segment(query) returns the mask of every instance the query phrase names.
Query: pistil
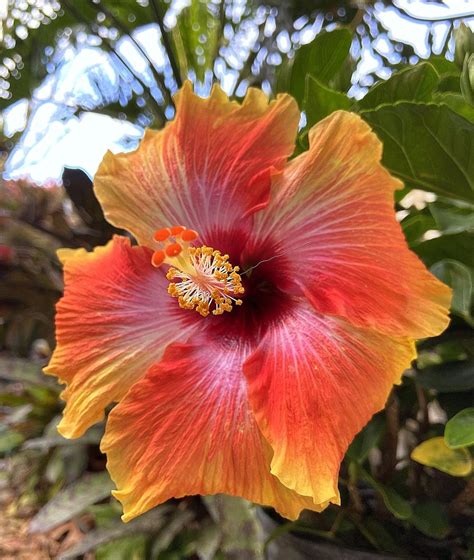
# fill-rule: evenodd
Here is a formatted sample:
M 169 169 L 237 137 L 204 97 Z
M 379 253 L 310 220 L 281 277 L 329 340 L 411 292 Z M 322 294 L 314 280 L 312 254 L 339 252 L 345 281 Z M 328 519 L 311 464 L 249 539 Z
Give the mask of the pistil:
M 178 304 L 185 309 L 194 309 L 204 317 L 210 314 L 219 315 L 232 310 L 234 305 L 242 305 L 242 300 L 238 297 L 244 293 L 238 266 L 234 266 L 228 262 L 229 256 L 205 245 L 198 247 L 190 245 L 198 239 L 198 233 L 183 226 L 175 226 L 156 231 L 154 237 L 160 248 L 152 254 L 152 266 L 159 267 L 165 264 L 170 266 L 166 275 L 170 282 L 168 293 L 178 299 Z

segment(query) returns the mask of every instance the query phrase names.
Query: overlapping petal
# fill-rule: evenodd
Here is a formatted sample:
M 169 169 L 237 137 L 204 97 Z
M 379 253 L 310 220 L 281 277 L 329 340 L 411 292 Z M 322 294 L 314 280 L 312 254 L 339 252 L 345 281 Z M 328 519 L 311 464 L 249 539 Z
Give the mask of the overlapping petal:
M 248 379 L 249 399 L 259 426 L 274 451 L 270 471 L 281 480 L 284 485 L 303 495 L 311 496 L 316 503 L 332 502 L 339 503 L 337 484 L 340 463 L 351 440 L 377 411 L 383 407 L 393 384 L 397 383 L 415 355 L 413 342 L 406 338 L 392 338 L 370 330 L 357 328 L 338 318 L 320 316 L 305 302 L 294 307 L 285 319 L 270 327 L 260 345 L 244 364 L 244 371 Z
M 168 499 L 187 495 L 224 493 L 243 497 L 258 503 L 272 506 L 283 515 L 292 519 L 297 517 L 302 508 L 321 509 L 313 504 L 311 499 L 299 495 L 285 487 L 270 472 L 271 449 L 260 433 L 248 405 L 246 385 L 241 366 L 247 350 L 244 345 L 237 343 L 226 348 L 207 340 L 206 344 L 174 345 L 168 348 L 162 361 L 150 369 L 147 374 L 110 413 L 102 447 L 108 458 L 107 467 L 119 490 L 114 494 L 123 504 L 124 520 L 128 520 Z
M 175 224 L 181 224 L 199 231 L 205 243 L 209 243 L 209 233 L 240 221 L 246 215 L 267 201 L 270 187 L 270 175 L 273 168 L 281 168 L 289 155 L 293 152 L 299 114 L 295 101 L 289 95 L 282 95 L 270 103 L 262 91 L 251 88 L 242 104 L 230 102 L 218 85 L 214 87 L 209 99 L 202 99 L 193 93 L 188 81 L 175 97 L 176 118 L 161 131 L 148 130 L 138 149 L 132 153 L 114 155 L 107 153 L 95 177 L 95 191 L 110 223 L 132 232 L 141 244 L 149 246 L 153 230 Z
M 427 271 L 421 261 L 409 250 L 400 227 L 395 218 L 392 193 L 402 185 L 380 165 L 382 144 L 358 115 L 340 111 L 335 113 L 316 125 L 309 133 L 310 149 L 290 162 L 283 173 L 275 177 L 270 206 L 258 216 L 260 234 L 273 236 L 280 241 L 281 256 L 287 260 L 289 273 L 318 311 L 347 318 L 356 325 L 370 327 L 392 335 L 420 338 L 437 334 L 447 326 L 451 291 Z
M 153 268 L 150 263 L 151 252 L 145 248 L 131 246 L 127 238 L 115 236 L 111 242 L 89 253 L 84 250 L 60 250 L 59 255 L 64 265 L 65 281 L 65 294 L 57 305 L 56 326 L 57 347 L 45 372 L 68 384 L 61 396 L 68 402 L 58 429 L 65 437 L 79 437 L 89 426 L 103 418 L 105 406 L 121 399 L 132 385 L 145 374 L 149 366 L 160 358 L 167 344 L 185 335 L 197 323 L 194 315 L 182 311 L 167 294 L 166 287 L 168 283 L 162 271 Z

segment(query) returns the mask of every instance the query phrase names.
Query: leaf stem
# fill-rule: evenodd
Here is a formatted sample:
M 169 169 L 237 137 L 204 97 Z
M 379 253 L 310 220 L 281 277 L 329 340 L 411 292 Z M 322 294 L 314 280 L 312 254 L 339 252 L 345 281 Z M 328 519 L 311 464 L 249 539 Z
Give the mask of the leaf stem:
M 387 425 L 387 429 L 384 443 L 382 451 L 382 462 L 380 466 L 379 477 L 383 481 L 389 480 L 394 470 L 397 463 L 397 457 L 398 437 L 400 425 L 399 416 L 399 405 L 398 400 L 393 391 L 391 391 L 385 411 Z

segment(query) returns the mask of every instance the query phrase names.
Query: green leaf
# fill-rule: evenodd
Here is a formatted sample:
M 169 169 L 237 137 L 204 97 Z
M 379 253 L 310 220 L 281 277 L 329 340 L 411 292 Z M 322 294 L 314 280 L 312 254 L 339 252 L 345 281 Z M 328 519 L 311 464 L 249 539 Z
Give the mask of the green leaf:
M 435 228 L 435 222 L 432 216 L 420 213 L 415 213 L 404 218 L 401 223 L 404 234 L 407 240 L 410 245 L 414 244 L 420 241 L 426 231 Z
M 474 267 L 474 252 L 472 248 L 474 245 L 474 234 L 466 231 L 458 234 L 446 235 L 424 241 L 416 246 L 415 250 L 418 256 L 424 261 L 427 266 L 431 266 L 442 259 L 452 259 L 466 264 L 470 269 Z
M 56 494 L 36 515 L 31 522 L 30 527 L 30 532 L 34 533 L 39 532 L 46 532 L 55 527 L 71 519 L 82 512 L 89 506 L 110 496 L 112 490 L 114 486 L 107 472 L 83 476 L 83 478 Z
M 472 122 L 474 122 L 474 107 L 466 102 L 462 95 L 458 93 L 448 92 L 443 92 L 441 93 L 437 93 L 433 95 L 433 101 L 437 103 L 442 103 L 447 105 L 455 112 Z
M 17 358 L 1 357 L 0 360 L 0 380 L 4 380 L 22 383 L 29 385 L 36 385 L 53 387 L 57 386 L 56 382 L 50 377 L 45 376 L 42 372 L 41 364 L 36 363 L 29 360 Z
M 24 441 L 24 437 L 21 433 L 14 431 L 8 431 L 0 432 L 0 455 L 8 453 L 19 447 Z
M 435 390 L 442 393 L 462 392 L 474 389 L 474 361 L 468 360 L 463 361 L 448 363 L 435 366 L 429 367 L 420 371 L 417 376 L 417 380 L 423 387 Z
M 466 55 L 474 54 L 474 32 L 463 22 L 461 22 L 460 26 L 454 30 L 455 42 L 455 56 L 454 58 L 457 65 L 462 69 Z
M 137 535 L 156 534 L 159 530 L 163 528 L 166 522 L 166 514 L 169 513 L 170 507 L 165 505 L 151 510 L 126 524 L 118 520 L 116 520 L 107 527 L 97 529 L 88 533 L 81 541 L 61 555 L 58 560 L 73 560 L 78 557 L 103 545 L 133 535 Z M 119 546 L 118 541 L 114 545 Z M 133 556 L 127 556 L 124 558 L 130 558 Z M 105 546 L 102 550 L 106 550 Z
M 261 525 L 257 518 L 255 507 L 247 501 L 243 499 L 219 494 L 214 496 L 205 496 L 203 500 L 212 518 L 221 530 L 222 536 L 221 549 L 226 556 L 230 558 L 239 558 L 251 560 L 263 560 L 263 535 Z
M 432 266 L 430 270 L 437 278 L 451 287 L 453 291 L 451 306 L 452 311 L 458 315 L 464 318 L 469 322 L 471 318 L 471 312 L 473 291 L 471 271 L 463 264 L 457 261 L 445 259 Z
M 458 205 L 448 204 L 438 201 L 429 205 L 429 209 L 435 220 L 437 228 L 444 234 L 451 234 L 460 233 L 470 230 L 474 232 L 474 207 L 469 205 Z
M 410 504 L 391 487 L 378 483 L 376 488 L 382 497 L 385 505 L 390 512 L 396 517 L 400 519 L 406 519 L 410 518 L 412 512 Z
M 474 445 L 474 406 L 461 411 L 448 421 L 445 428 L 444 438 L 447 445 L 452 449 Z
M 402 102 L 391 105 L 383 105 L 373 111 L 362 111 L 361 115 L 372 127 L 384 144 L 383 163 L 393 174 L 405 182 L 408 187 L 422 189 L 452 198 L 456 198 L 474 203 L 474 124 L 461 117 L 446 106 L 442 105 Z
M 431 501 L 430 502 L 416 503 L 413 507 L 413 515 L 410 519 L 410 522 L 422 533 L 432 538 L 438 539 L 442 539 L 446 537 L 450 530 L 449 519 L 445 509 L 439 502 Z
M 178 534 L 182 533 L 185 527 L 189 525 L 194 518 L 194 513 L 190 510 L 177 510 L 173 514 L 167 523 L 155 538 L 154 541 L 150 556 L 153 558 L 158 558 L 160 554 L 168 548 Z
M 361 522 L 357 526 L 360 530 L 362 524 L 370 532 L 371 536 L 370 540 L 377 544 L 377 549 L 386 553 L 401 555 L 403 554 L 403 550 L 389 531 L 387 525 L 383 521 L 379 521 L 373 518 L 374 517 L 365 516 Z
M 347 456 L 352 460 L 362 464 L 367 457 L 371 449 L 377 446 L 383 434 L 385 427 L 384 417 L 380 415 L 375 415 L 372 419 L 363 429 L 362 431 L 357 434 L 347 451 Z
M 98 444 L 103 434 L 103 428 L 95 426 L 87 432 L 84 436 L 73 440 L 65 438 L 57 432 L 52 434 L 36 438 L 31 438 L 26 441 L 23 446 L 23 449 L 37 449 L 42 451 L 46 451 L 55 447 L 69 447 L 79 445 L 83 445 Z
M 99 547 L 94 556 L 96 560 L 146 560 L 147 556 L 147 543 L 146 538 L 142 535 L 137 535 L 117 540 L 116 542 L 106 544 Z M 61 560 L 65 557 L 62 555 Z
M 469 475 L 472 470 L 472 461 L 469 452 L 464 448 L 452 449 L 447 446 L 442 436 L 429 439 L 421 443 L 412 451 L 411 456 L 412 460 L 426 466 L 434 468 L 455 477 L 464 477 Z
M 465 100 L 470 104 L 474 106 L 474 54 L 468 55 L 466 54 L 461 75 L 460 85 L 461 91 Z
M 334 90 L 324 85 L 311 75 L 306 75 L 306 87 L 303 107 L 306 113 L 308 127 L 310 127 L 324 118 L 333 112 L 340 109 L 347 110 L 351 107 L 352 103 L 350 99 L 343 93 Z
M 352 41 L 352 33 L 347 29 L 342 28 L 329 32 L 324 31 L 317 35 L 312 42 L 302 46 L 296 51 L 289 78 L 288 91 L 298 102 L 302 107 L 305 91 L 305 84 L 306 76 L 310 74 L 322 83 L 327 85 L 342 66 L 349 52 Z
M 439 76 L 444 77 L 444 76 L 457 74 L 459 80 L 459 73 L 460 75 L 459 69 L 455 63 L 446 59 L 444 56 L 431 56 L 429 59 L 429 63 L 433 66 L 439 75 Z
M 197 533 L 187 547 L 186 552 L 189 556 L 194 555 L 201 560 L 217 560 L 218 556 L 217 555 L 220 544 L 221 536 L 219 527 L 210 520 L 205 521 L 200 523 Z
M 221 17 L 220 10 L 224 8 L 217 3 L 200 0 L 192 0 L 179 14 L 177 18 L 177 24 L 172 31 L 172 35 L 180 62 L 180 70 L 182 75 L 186 76 L 190 68 L 195 71 L 197 80 L 205 81 L 206 71 L 211 70 L 218 52 L 221 30 Z
M 361 477 L 367 481 L 380 495 L 386 507 L 393 515 L 399 519 L 409 519 L 412 514 L 412 508 L 409 502 L 399 494 L 392 488 L 381 483 L 376 480 L 361 468 Z
M 448 92 L 460 94 L 461 93 L 460 74 L 458 72 L 451 74 L 446 74 L 442 76 L 438 85 L 438 92 Z
M 412 67 L 406 68 L 393 74 L 388 80 L 380 82 L 370 89 L 366 95 L 359 102 L 359 106 L 363 109 L 372 109 L 384 103 L 392 103 L 403 100 L 412 101 L 430 101 L 433 93 L 439 81 L 439 76 L 434 67 L 429 62 L 424 62 Z

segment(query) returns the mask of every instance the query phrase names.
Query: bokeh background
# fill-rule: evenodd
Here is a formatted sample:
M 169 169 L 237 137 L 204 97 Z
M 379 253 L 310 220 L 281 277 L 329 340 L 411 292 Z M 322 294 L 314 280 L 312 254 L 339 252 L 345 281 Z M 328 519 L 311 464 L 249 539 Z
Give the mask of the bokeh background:
M 472 453 L 474 416 L 474 321 L 472 313 L 474 266 L 474 60 L 474 5 L 472 0 L 322 1 L 195 0 L 0 0 L 0 355 L 0 558 L 81 558 L 109 560 L 148 559 L 208 559 L 401 558 L 466 559 L 474 557 Z M 172 95 L 187 78 L 203 97 L 217 81 L 229 95 L 241 100 L 249 86 L 261 87 L 270 96 L 285 90 L 295 95 L 303 110 L 298 150 L 305 150 L 308 127 L 337 107 L 360 111 L 385 142 L 384 164 L 407 184 L 396 201 L 396 211 L 410 245 L 432 271 L 454 289 L 451 326 L 442 336 L 418 343 L 419 358 L 390 397 L 385 410 L 376 415 L 351 446 L 341 470 L 342 508 L 330 507 L 322 514 L 304 513 L 299 521 L 290 524 L 272 512 L 229 497 L 192 497 L 167 503 L 126 525 L 120 521 L 120 505 L 109 495 L 112 487 L 98 446 L 104 426 L 98 425 L 77 441 L 64 440 L 55 431 L 61 410 L 60 385 L 40 372 L 54 347 L 54 306 L 62 292 L 62 274 L 55 252 L 59 247 L 93 247 L 104 243 L 113 235 L 92 192 L 92 178 L 107 148 L 119 152 L 135 148 L 146 127 L 161 128 L 174 114 Z M 392 103 L 402 124 L 394 131 L 384 123 L 384 103 Z M 419 135 L 421 122 L 432 124 L 437 133 L 431 140 Z M 433 442 L 428 453 L 411 455 L 424 442 Z M 448 446 L 450 428 L 462 443 Z M 314 89 L 307 89 L 306 75 L 315 76 Z M 383 106 L 376 120 L 370 112 Z M 402 163 L 398 151 L 409 151 Z

